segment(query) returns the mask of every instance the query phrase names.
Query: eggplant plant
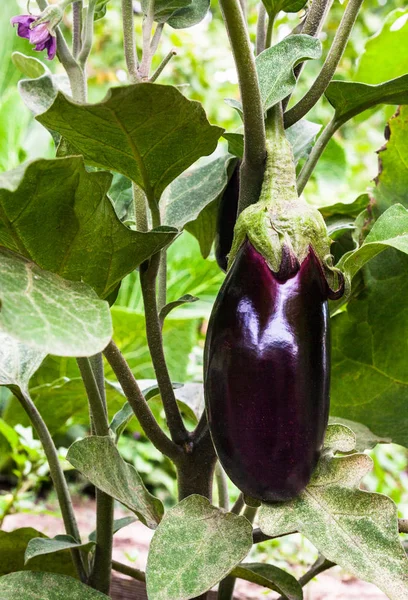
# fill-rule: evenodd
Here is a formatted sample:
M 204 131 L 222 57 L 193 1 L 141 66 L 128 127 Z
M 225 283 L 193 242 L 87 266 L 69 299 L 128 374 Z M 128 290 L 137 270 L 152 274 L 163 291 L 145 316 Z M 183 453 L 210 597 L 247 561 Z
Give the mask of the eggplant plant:
M 380 34 L 366 41 L 353 82 L 335 76 L 356 23 L 364 33 L 363 17 L 376 13 L 375 2 L 316 0 L 222 0 L 210 9 L 209 0 L 143 0 L 140 6 L 130 0 L 115 3 L 121 16 L 126 82 L 111 88 L 101 102 L 88 102 L 91 53 L 98 54 L 96 27 L 109 31 L 110 0 L 39 0 L 29 3 L 25 14 L 13 15 L 10 23 L 32 54 L 13 53 L 13 66 L 24 75 L 18 86 L 22 99 L 55 143 L 55 158 L 32 160 L 0 175 L 0 384 L 11 391 L 0 430 L 12 442 L 14 420 L 25 414 L 43 447 L 61 514 L 61 534 L 52 539 L 34 530 L 0 531 L 0 557 L 19 544 L 11 559 L 0 560 L 0 598 L 5 599 L 109 598 L 113 570 L 138 579 L 150 600 L 206 600 L 216 585 L 218 600 L 232 600 L 237 578 L 249 581 L 291 600 L 302 600 L 304 587 L 318 574 L 337 565 L 352 575 L 377 585 L 391 600 L 408 600 L 408 562 L 401 538 L 408 528 L 391 497 L 365 490 L 361 479 L 373 468 L 367 450 L 385 441 L 408 447 L 408 366 L 405 358 L 408 333 L 406 275 L 408 247 L 408 77 L 404 60 L 383 55 L 394 33 L 407 40 L 407 10 L 391 11 Z M 196 237 L 205 261 L 214 245 L 219 268 L 227 272 L 209 319 L 203 357 L 203 385 L 174 379 L 165 342 L 173 311 L 197 300 L 190 289 L 180 298 L 168 297 L 168 257 L 172 244 L 185 238 L 185 230 Z M 176 86 L 158 82 L 178 59 L 173 48 L 152 68 L 167 34 L 208 22 L 220 9 L 239 83 L 233 105 L 243 122 L 235 132 L 210 122 L 202 105 Z M 375 186 L 367 179 L 357 201 L 342 202 L 335 187 L 324 206 L 309 193 L 322 159 L 342 133 L 341 128 L 354 118 L 347 135 L 359 136 L 359 124 L 383 104 L 392 106 Z M 95 532 L 86 540 L 80 530 L 54 436 L 78 408 L 89 410 L 88 433 L 71 444 L 66 460 L 96 488 Z M 122 458 L 117 445 L 127 427 L 134 424 L 176 470 L 178 495 L 169 508 L 147 488 L 143 475 Z M 320 557 L 301 578 L 272 564 L 250 561 L 254 545 L 294 533 L 302 534 L 316 547 Z M 145 573 L 112 559 L 113 534 L 136 519 L 154 531 Z M 143 327 L 123 311 L 120 323 L 114 309 L 124 279 L 143 302 Z M 154 369 L 155 381 L 146 388 L 135 374 L 132 356 L 145 351 Z M 119 333 L 139 327 L 140 345 L 128 348 Z M 324 130 L 304 117 L 320 113 L 328 119 Z M 115 521 L 115 501 L 135 516 Z M 76 376 L 51 379 L 68 361 Z M 333 36 L 328 25 L 334 10 L 343 13 Z M 164 410 L 165 424 L 159 421 L 152 399 Z M 315 65 L 315 80 L 307 76 L 306 60 Z M 172 333 L 182 349 L 181 332 L 175 326 Z M 238 499 L 231 505 L 232 482 L 238 490 Z M 328 34 L 324 58 L 321 40 Z

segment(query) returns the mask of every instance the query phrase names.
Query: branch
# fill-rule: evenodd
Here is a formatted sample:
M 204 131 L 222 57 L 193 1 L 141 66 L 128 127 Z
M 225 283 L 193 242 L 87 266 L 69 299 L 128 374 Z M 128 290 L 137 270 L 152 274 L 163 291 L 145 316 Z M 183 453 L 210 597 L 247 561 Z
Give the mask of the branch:
M 133 0 L 122 0 L 122 19 L 123 27 L 124 49 L 125 56 L 129 77 L 131 83 L 136 83 L 139 81 L 138 66 L 138 62 L 136 50 L 136 43 L 134 25 Z
M 82 16 L 83 4 L 82 0 L 78 0 L 72 4 L 73 18 L 73 29 L 72 33 L 73 39 L 73 56 L 76 60 L 82 48 L 82 39 L 81 35 L 82 29 Z
M 215 469 L 215 476 L 217 485 L 218 495 L 218 503 L 219 507 L 228 511 L 229 509 L 229 502 L 228 485 L 226 475 L 220 463 L 219 464 L 218 460 Z
M 297 179 L 297 185 L 298 195 L 301 195 L 317 163 L 328 143 L 340 125 L 333 119 L 326 127 L 317 140 Z
M 92 48 L 94 28 L 94 17 L 96 4 L 96 0 L 89 0 L 89 3 L 86 12 L 84 31 L 84 37 L 82 46 L 81 51 L 78 57 L 78 61 L 80 66 L 84 69 L 86 65 L 88 59 Z
M 333 42 L 324 64 L 317 78 L 312 86 L 302 99 L 292 108 L 285 114 L 285 127 L 289 127 L 305 116 L 315 105 L 324 93 L 327 87 L 331 81 L 344 52 L 354 24 L 363 1 L 364 0 L 349 0 Z
M 160 252 L 151 258 L 148 268 L 141 267 L 140 272 L 140 278 L 143 298 L 146 323 L 146 331 L 148 344 L 158 384 L 160 391 L 168 425 L 172 439 L 177 444 L 183 444 L 187 442 L 189 438 L 188 432 L 183 422 L 174 392 L 167 365 L 164 353 L 161 325 L 158 312 L 156 292 L 156 281 L 161 257 Z
M 129 566 L 114 560 L 112 563 L 112 568 L 116 571 L 129 576 L 138 581 L 145 582 L 146 580 L 146 576 L 144 572 L 138 569 Z
M 177 445 L 172 442 L 162 430 L 158 424 L 150 408 L 139 387 L 137 382 L 126 361 L 115 343 L 112 340 L 105 350 L 104 354 L 115 374 L 130 405 L 144 432 L 148 438 L 159 451 L 173 460 L 179 457 L 182 451 Z
M 258 200 L 262 184 L 265 158 L 266 154 L 264 116 L 254 58 L 244 17 L 240 4 L 238 0 L 220 0 L 220 5 L 230 42 L 237 70 L 243 110 L 244 130 L 244 159 L 241 167 L 239 212 Z
M 177 53 L 174 49 L 171 49 L 164 59 L 162 61 L 156 70 L 153 74 L 150 79 L 150 83 L 156 81 L 167 65 L 170 61 Z
M 264 5 L 262 1 L 259 3 L 258 18 L 257 23 L 256 46 L 256 55 L 259 55 L 266 47 L 266 10 Z

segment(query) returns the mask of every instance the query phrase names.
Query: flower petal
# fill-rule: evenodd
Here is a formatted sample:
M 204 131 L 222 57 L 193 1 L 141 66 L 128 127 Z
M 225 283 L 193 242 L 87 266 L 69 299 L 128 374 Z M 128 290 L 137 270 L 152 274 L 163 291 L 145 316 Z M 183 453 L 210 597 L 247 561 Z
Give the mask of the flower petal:
M 37 44 L 42 43 L 47 41 L 50 36 L 46 23 L 39 25 L 30 31 L 30 34 L 29 39 L 32 44 Z
M 52 37 L 48 40 L 47 47 L 48 45 L 47 52 L 47 56 L 48 60 L 53 60 L 56 54 L 57 48 L 57 41 L 55 36 L 50 36 Z
M 30 28 L 30 24 L 37 20 L 37 18 L 30 15 L 20 15 L 13 17 L 10 21 L 13 26 L 16 24 L 18 25 L 17 32 L 17 36 L 24 38 L 29 39 L 31 31 Z

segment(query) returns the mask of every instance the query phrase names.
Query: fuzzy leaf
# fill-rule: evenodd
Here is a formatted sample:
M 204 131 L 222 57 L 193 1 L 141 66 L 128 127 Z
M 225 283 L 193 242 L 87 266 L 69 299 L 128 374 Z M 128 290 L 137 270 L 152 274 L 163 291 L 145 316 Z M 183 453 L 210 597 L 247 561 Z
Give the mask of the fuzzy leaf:
M 92 483 L 97 487 L 123 504 L 137 515 L 141 521 L 149 527 L 155 529 L 160 521 L 164 511 L 161 501 L 147 491 L 140 476 L 133 466 L 125 462 L 121 457 L 114 443 L 110 437 L 89 436 L 72 444 L 67 455 L 67 460 L 77 469 Z
M 68 600 L 107 600 L 107 596 L 89 587 L 70 577 L 55 574 L 38 572 L 16 572 L 0 578 L 0 596 L 1 600 L 16 600 L 19 598 L 26 600 Z
M 202 21 L 208 13 L 210 6 L 210 0 L 192 0 L 191 4 L 174 12 L 167 22 L 173 29 L 182 29 L 191 27 Z
M 343 425 L 350 429 L 356 435 L 355 449 L 360 452 L 373 448 L 380 443 L 390 443 L 392 439 L 388 438 L 380 437 L 375 434 L 367 427 L 361 423 L 342 418 L 331 416 L 329 420 L 330 425 L 338 424 Z
M 291 575 L 285 571 L 275 566 L 262 563 L 242 563 L 233 569 L 232 576 L 243 579 L 259 585 L 268 589 L 273 590 L 282 595 L 288 600 L 303 600 L 303 595 L 302 588 L 297 580 Z
M 54 272 L 71 281 L 82 281 L 92 286 L 100 296 L 107 297 L 124 277 L 152 255 L 172 241 L 178 232 L 173 229 L 161 228 L 147 232 L 132 231 L 120 222 L 107 195 L 113 177 L 107 172 L 87 172 L 81 157 L 69 157 L 55 160 L 38 160 L 14 170 L 0 175 L 0 244 L 34 261 L 42 268 Z
M 271 15 L 277 15 L 281 11 L 289 13 L 298 12 L 304 7 L 308 0 L 263 0 L 264 5 L 267 11 Z
M 15 385 L 23 390 L 27 390 L 31 378 L 40 366 L 46 355 L 47 354 L 37 350 L 0 331 L 0 386 L 6 386 Z
M 252 526 L 246 518 L 229 513 L 212 506 L 206 498 L 192 494 L 167 512 L 154 535 L 150 548 L 147 567 L 147 591 L 149 600 L 187 600 L 198 596 L 211 588 L 229 573 L 248 553 L 252 545 Z
M 166 186 L 199 158 L 212 153 L 223 130 L 209 124 L 202 106 L 197 102 L 186 99 L 175 87 L 146 83 L 142 85 L 133 85 L 111 89 L 106 98 L 101 103 L 90 105 L 79 105 L 60 93 L 51 108 L 37 118 L 43 125 L 60 133 L 90 164 L 122 173 L 140 186 L 148 196 L 159 198 Z
M 117 533 L 117 532 L 126 527 L 137 521 L 134 517 L 124 517 L 119 519 L 115 519 L 113 523 L 113 534 Z M 94 531 L 89 534 L 89 540 L 92 542 L 96 542 L 96 531 Z
M 48 69 L 41 61 L 34 57 L 27 56 L 19 52 L 12 52 L 11 59 L 15 67 L 25 76 L 32 79 L 40 77 L 49 71 Z
M 86 284 L 68 281 L 48 271 L 42 270 L 34 263 L 10 251 L 0 247 L 0 331 L 10 335 L 41 353 L 48 353 L 60 356 L 89 356 L 102 351 L 110 341 L 112 334 L 112 324 L 108 304 L 98 298 L 93 290 Z
M 30 539 L 25 552 L 25 565 L 35 557 L 47 555 L 75 548 L 80 548 L 82 551 L 87 552 L 93 548 L 95 544 L 93 541 L 83 544 L 78 543 L 72 536 L 63 534 L 65 535 L 58 535 L 51 539 L 38 537 Z

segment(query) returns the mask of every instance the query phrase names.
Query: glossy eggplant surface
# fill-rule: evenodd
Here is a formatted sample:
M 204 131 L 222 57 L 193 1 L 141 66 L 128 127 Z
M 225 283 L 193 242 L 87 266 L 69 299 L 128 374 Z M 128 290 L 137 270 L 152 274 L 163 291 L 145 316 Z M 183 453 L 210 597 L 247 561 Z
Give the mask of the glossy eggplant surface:
M 204 373 L 207 416 L 213 441 L 220 461 L 229 477 L 244 494 L 265 502 L 286 501 L 298 495 L 308 484 L 320 454 L 328 419 L 330 363 L 329 322 L 326 283 L 319 263 L 312 249 L 297 271 L 284 280 L 271 271 L 262 255 L 257 252 L 249 241 L 245 241 L 239 251 L 216 300 L 209 325 L 206 343 Z

